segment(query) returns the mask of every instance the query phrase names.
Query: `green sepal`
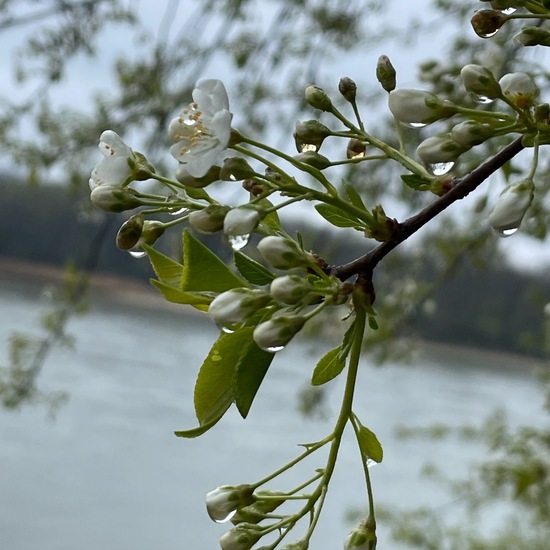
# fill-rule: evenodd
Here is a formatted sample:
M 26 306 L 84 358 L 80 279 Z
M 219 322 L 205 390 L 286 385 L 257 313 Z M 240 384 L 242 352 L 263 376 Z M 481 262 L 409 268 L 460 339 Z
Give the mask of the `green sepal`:
M 196 188 L 186 187 L 186 192 L 187 196 L 195 200 L 206 200 L 210 199 L 210 195 L 207 193 L 205 189 L 201 188 Z
M 181 278 L 181 289 L 187 291 L 202 291 L 223 292 L 230 289 L 240 287 L 248 287 L 247 283 L 239 277 L 215 254 L 207 247 L 197 239 L 186 229 L 183 233 L 183 246 L 184 253 L 183 270 Z
M 269 234 L 275 234 L 282 231 L 282 226 L 277 211 L 273 210 L 263 217 L 262 221 L 259 225 L 258 230 L 260 233 Z M 255 203 L 255 204 L 265 210 L 271 210 L 274 205 L 270 201 L 266 199 L 261 200 Z
M 368 318 L 368 323 L 369 327 L 373 330 L 378 330 L 379 326 L 377 321 L 374 315 L 369 315 Z
M 383 449 L 381 444 L 374 432 L 362 425 L 355 413 L 353 416 L 353 420 L 356 430 L 356 434 L 359 446 L 364 459 L 371 459 L 377 463 L 381 463 L 383 459 Z
M 342 228 L 354 228 L 359 230 L 363 230 L 365 225 L 360 219 L 336 207 L 325 204 L 319 204 L 314 207 L 322 217 L 334 226 Z
M 415 190 L 422 191 L 429 191 L 431 188 L 431 184 L 430 180 L 418 175 L 414 174 L 405 174 L 401 176 L 402 181 L 409 187 Z
M 312 375 L 311 384 L 315 386 L 324 384 L 335 378 L 341 373 L 345 366 L 347 357 L 350 351 L 352 339 L 355 328 L 355 322 L 353 322 L 348 329 L 345 334 L 341 345 L 328 352 L 320 359 L 315 368 Z
M 242 353 L 237 363 L 234 389 L 235 397 L 235 403 L 242 417 L 246 418 L 258 390 L 264 378 L 275 355 L 259 348 L 252 338 L 252 335 L 254 327 L 245 327 L 237 332 L 248 334 L 248 340 L 242 349 Z
M 270 284 L 275 277 L 275 275 L 269 271 L 266 267 L 251 258 L 240 251 L 236 251 L 234 254 L 235 265 L 242 276 L 250 283 L 260 286 Z

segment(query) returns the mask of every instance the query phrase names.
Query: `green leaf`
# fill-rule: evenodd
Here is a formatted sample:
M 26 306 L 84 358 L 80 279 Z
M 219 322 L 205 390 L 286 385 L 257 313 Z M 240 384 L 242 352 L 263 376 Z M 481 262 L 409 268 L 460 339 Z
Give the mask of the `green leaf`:
M 143 243 L 142 248 L 147 254 L 154 270 L 159 280 L 163 283 L 170 286 L 179 287 L 181 283 L 181 279 L 183 271 L 183 265 L 153 248 Z
M 374 432 L 362 425 L 355 415 L 353 416 L 358 429 L 356 432 L 358 442 L 361 452 L 365 459 L 371 459 L 378 463 L 382 462 L 383 458 L 383 448 Z
M 189 291 L 202 291 L 223 292 L 230 289 L 238 287 L 248 286 L 246 282 L 232 272 L 230 268 L 216 255 L 207 247 L 192 235 L 189 231 L 185 230 L 183 234 L 184 252 L 183 272 L 180 285 L 182 290 Z
M 316 366 L 312 375 L 311 384 L 315 386 L 324 384 L 333 379 L 341 373 L 345 366 L 345 357 L 341 357 L 342 346 L 339 346 L 325 354 L 319 361 Z
M 281 223 L 277 211 L 272 211 L 263 218 L 257 230 L 261 233 L 270 234 L 274 234 L 282 230 Z M 273 203 L 266 199 L 263 199 L 255 204 L 266 210 L 273 208 Z
M 264 378 L 275 355 L 259 348 L 252 338 L 253 327 L 246 327 L 241 331 L 247 331 L 249 335 L 249 342 L 244 348 L 237 367 L 235 382 L 235 403 L 242 417 L 246 418 L 258 390 Z
M 419 191 L 427 191 L 431 189 L 431 182 L 421 176 L 414 174 L 405 174 L 401 175 L 401 179 L 407 186 Z
M 212 347 L 201 367 L 195 384 L 194 397 L 195 412 L 200 425 L 208 424 L 215 419 L 219 420 L 225 413 L 235 399 L 234 384 L 236 372 L 244 347 L 249 343 L 251 336 L 249 331 L 239 330 L 230 334 L 222 333 Z
M 343 186 L 347 196 L 352 205 L 363 210 L 367 210 L 365 205 L 361 197 L 353 185 L 348 182 L 349 181 L 343 180 Z
M 314 206 L 321 216 L 334 226 L 343 228 L 347 227 L 360 228 L 364 227 L 364 223 L 354 216 L 338 208 L 324 204 L 319 204 Z
M 191 305 L 196 308 L 203 311 L 207 311 L 209 305 L 213 298 L 205 293 L 195 292 L 188 292 L 184 291 L 179 288 L 165 284 L 163 282 L 151 279 L 151 283 L 161 292 L 167 301 L 174 303 Z
M 217 423 L 221 417 L 220 418 L 214 419 L 208 423 L 202 425 L 191 429 L 175 431 L 175 435 L 179 437 L 190 438 L 194 438 L 199 436 L 205 433 Z
M 276 276 L 265 267 L 240 251 L 236 251 L 234 254 L 234 258 L 235 264 L 240 274 L 250 283 L 261 286 L 269 284 Z

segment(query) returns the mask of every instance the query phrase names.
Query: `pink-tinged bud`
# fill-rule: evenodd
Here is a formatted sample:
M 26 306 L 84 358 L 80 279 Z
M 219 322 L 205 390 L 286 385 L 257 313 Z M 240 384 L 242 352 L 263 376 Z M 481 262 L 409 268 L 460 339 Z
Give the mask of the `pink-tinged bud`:
M 269 236 L 263 238 L 257 245 L 258 250 L 267 262 L 272 266 L 278 269 L 289 269 L 304 266 L 314 259 L 312 256 L 300 249 L 298 245 L 292 240 L 277 236 Z
M 521 109 L 527 109 L 534 105 L 535 101 L 538 96 L 539 91 L 530 76 L 522 72 L 505 74 L 499 82 L 503 95 L 511 102 Z
M 472 64 L 468 64 L 461 69 L 461 77 L 465 89 L 476 96 L 489 99 L 495 99 L 501 95 L 501 88 L 493 74 L 489 69 L 480 65 Z
M 302 316 L 280 315 L 260 324 L 254 329 L 253 338 L 257 345 L 262 349 L 273 353 L 282 349 L 301 329 L 304 325 L 307 319 Z
M 457 111 L 457 107 L 449 101 L 441 99 L 433 93 L 424 90 L 406 89 L 398 89 L 390 92 L 388 103 L 390 111 L 398 121 L 412 126 L 420 127 L 438 120 L 453 116 Z
M 499 234 L 505 236 L 513 234 L 519 227 L 534 197 L 534 184 L 531 178 L 525 178 L 507 186 L 500 194 L 489 216 L 489 222 L 492 228 Z
M 229 520 L 236 510 L 242 507 L 250 505 L 254 502 L 253 489 L 250 485 L 246 485 L 232 486 L 226 485 L 217 488 L 207 494 L 205 499 L 208 514 L 212 520 L 222 523 Z
M 188 221 L 193 228 L 203 233 L 214 233 L 221 230 L 224 224 L 224 219 L 228 211 L 230 210 L 229 207 L 214 205 L 210 205 L 201 210 L 193 211 L 189 216 Z
M 233 236 L 248 235 L 256 228 L 263 217 L 264 213 L 251 206 L 241 206 L 230 210 L 226 214 L 223 225 L 225 235 L 229 237 Z

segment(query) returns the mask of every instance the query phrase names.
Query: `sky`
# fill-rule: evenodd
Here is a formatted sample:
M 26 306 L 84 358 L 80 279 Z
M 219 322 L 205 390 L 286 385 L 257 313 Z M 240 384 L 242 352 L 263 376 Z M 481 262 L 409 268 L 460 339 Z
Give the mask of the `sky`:
M 86 111 L 92 97 L 96 92 L 107 93 L 114 80 L 113 61 L 122 55 L 138 58 L 147 47 L 148 42 L 144 38 L 155 39 L 162 33 L 168 31 L 172 37 L 188 19 L 192 19 L 200 0 L 168 0 L 164 2 L 143 0 L 131 3 L 143 25 L 137 40 L 135 30 L 121 26 L 108 26 L 98 40 L 98 53 L 93 59 L 79 54 L 69 65 L 67 75 L 51 94 L 51 100 L 54 105 L 75 107 L 75 97 L 78 102 L 77 108 Z M 401 44 L 389 41 L 376 48 L 363 49 L 338 59 L 334 67 L 328 66 L 322 73 L 336 82 L 342 76 L 350 76 L 358 82 L 372 82 L 377 59 L 382 54 L 388 55 L 398 72 L 398 86 L 403 87 L 422 87 L 417 76 L 417 64 L 426 59 L 445 55 L 445 37 L 449 30 L 430 9 L 431 0 L 419 0 L 413 3 L 406 0 L 394 0 L 388 3 L 387 11 L 382 16 L 366 13 L 364 17 L 370 17 L 375 25 L 390 21 L 392 25 L 405 30 L 410 24 L 411 18 L 420 14 L 424 17 L 433 19 L 428 40 L 422 34 L 412 43 L 405 47 Z M 36 84 L 32 80 L 24 85 L 17 81 L 13 72 L 13 60 L 24 39 L 33 29 L 29 27 L 22 30 L 18 28 L 0 32 L 0 79 L 3 97 L 26 95 L 31 98 Z M 506 251 L 512 263 L 522 268 L 535 269 L 545 266 L 550 262 L 548 247 L 519 234 L 502 242 L 502 249 Z M 200 77 L 221 78 L 231 91 L 231 72 L 222 60 L 214 60 Z M 268 21 L 274 7 L 268 0 L 258 0 L 258 19 Z M 233 102 L 237 122 L 239 109 L 243 107 L 237 100 Z M 472 11 L 479 7 L 479 3 L 472 0 Z M 31 132 L 30 128 L 22 127 L 22 133 Z M 170 14 L 170 23 L 166 17 L 166 13 Z M 5 168 L 5 159 L 0 166 Z

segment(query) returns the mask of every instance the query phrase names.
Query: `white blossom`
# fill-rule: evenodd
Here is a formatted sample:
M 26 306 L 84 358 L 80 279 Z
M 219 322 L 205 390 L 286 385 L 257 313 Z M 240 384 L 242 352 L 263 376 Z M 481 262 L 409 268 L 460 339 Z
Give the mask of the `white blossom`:
M 111 130 L 106 130 L 101 134 L 100 139 L 99 148 L 104 157 L 96 166 L 92 172 L 89 181 L 90 189 L 93 191 L 97 186 L 104 185 L 116 187 L 121 187 L 128 184 L 133 178 L 133 169 L 135 165 L 135 156 L 133 151 L 124 142 L 117 133 Z
M 184 164 L 188 173 L 194 178 L 200 178 L 206 175 L 211 167 L 215 164 L 222 152 L 227 148 L 231 133 L 231 123 L 232 115 L 229 111 L 229 103 L 225 87 L 221 81 L 213 79 L 199 81 L 192 94 L 193 102 L 181 114 L 170 122 L 168 132 L 169 137 L 174 144 L 170 150 L 175 159 Z

